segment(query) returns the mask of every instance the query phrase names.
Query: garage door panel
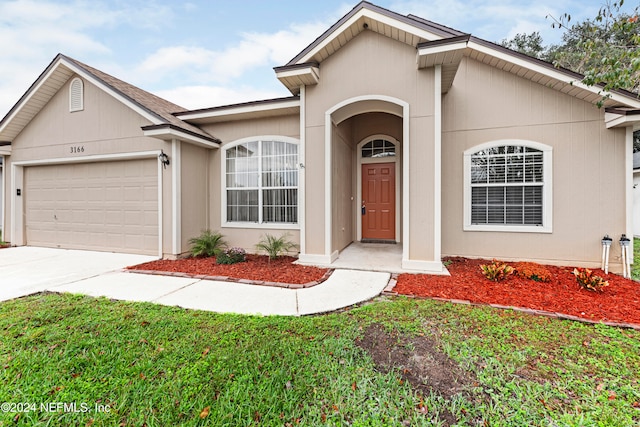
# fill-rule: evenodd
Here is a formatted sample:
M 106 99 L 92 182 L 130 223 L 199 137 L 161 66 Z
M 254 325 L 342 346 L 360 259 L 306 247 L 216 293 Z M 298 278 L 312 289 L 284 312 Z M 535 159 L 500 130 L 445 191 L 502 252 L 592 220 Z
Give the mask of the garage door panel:
M 153 159 L 112 162 L 25 167 L 25 193 L 26 233 L 28 245 L 150 254 L 158 254 L 158 202 L 157 161 Z

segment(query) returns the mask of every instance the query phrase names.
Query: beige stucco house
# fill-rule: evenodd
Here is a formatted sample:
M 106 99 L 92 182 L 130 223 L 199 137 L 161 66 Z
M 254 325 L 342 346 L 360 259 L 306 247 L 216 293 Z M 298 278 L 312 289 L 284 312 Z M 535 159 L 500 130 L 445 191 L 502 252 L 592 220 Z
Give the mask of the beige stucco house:
M 35 245 L 177 256 L 188 251 L 188 239 L 207 228 L 221 230 L 230 244 L 251 250 L 262 234 L 288 232 L 300 246 L 300 262 L 329 265 L 354 241 L 395 242 L 402 247 L 402 267 L 412 271 L 443 272 L 442 256 L 459 256 L 533 260 L 546 263 L 595 266 L 600 262 L 600 238 L 633 234 L 632 131 L 640 126 L 640 100 L 632 93 L 614 92 L 599 109 L 600 89 L 581 85 L 581 76 L 458 31 L 411 15 L 403 16 L 363 1 L 284 66 L 275 68 L 276 76 L 291 93 L 291 97 L 189 111 L 68 57 L 59 54 L 0 123 L 0 153 L 4 161 L 2 210 L 4 238 L 14 245 Z M 619 263 L 620 250 L 614 246 L 612 263 Z

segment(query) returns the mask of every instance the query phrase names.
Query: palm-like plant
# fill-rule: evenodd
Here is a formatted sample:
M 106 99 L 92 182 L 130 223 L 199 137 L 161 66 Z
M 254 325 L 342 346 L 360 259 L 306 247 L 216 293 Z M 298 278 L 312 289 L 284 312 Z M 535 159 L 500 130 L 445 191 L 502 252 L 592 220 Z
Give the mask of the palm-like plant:
M 191 246 L 190 251 L 193 257 L 209 257 L 217 255 L 225 249 L 227 245 L 223 238 L 223 235 L 218 232 L 213 232 L 210 230 L 203 230 L 200 236 L 192 238 L 188 241 Z
M 295 249 L 299 246 L 288 239 L 289 235 L 287 232 L 279 237 L 276 237 L 269 234 L 265 234 L 259 242 L 259 243 L 255 245 L 256 249 L 266 252 L 269 256 L 269 260 L 276 259 L 280 255 L 293 249 Z

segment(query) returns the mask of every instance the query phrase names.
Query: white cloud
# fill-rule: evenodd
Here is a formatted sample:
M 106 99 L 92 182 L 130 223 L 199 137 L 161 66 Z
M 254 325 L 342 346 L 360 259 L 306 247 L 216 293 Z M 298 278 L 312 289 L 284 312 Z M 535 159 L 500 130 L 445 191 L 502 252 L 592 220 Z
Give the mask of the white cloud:
M 264 72 L 268 73 L 270 67 L 284 64 L 310 43 L 328 27 L 326 21 L 317 23 L 293 24 L 287 29 L 272 33 L 244 32 L 238 41 L 222 50 L 213 50 L 197 46 L 187 46 L 179 45 L 160 48 L 145 58 L 131 73 L 131 79 L 137 81 L 141 79 L 159 81 L 177 76 L 201 84 L 211 83 L 216 84 L 227 83 L 244 75 L 247 71 L 257 68 L 264 68 Z

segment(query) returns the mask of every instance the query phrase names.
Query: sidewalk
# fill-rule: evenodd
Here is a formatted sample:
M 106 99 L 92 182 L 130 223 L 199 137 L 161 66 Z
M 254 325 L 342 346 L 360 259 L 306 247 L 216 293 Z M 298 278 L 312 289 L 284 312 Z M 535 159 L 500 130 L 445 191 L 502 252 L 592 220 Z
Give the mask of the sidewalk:
M 238 283 L 144 274 L 117 271 L 66 284 L 45 287 L 47 291 L 77 293 L 98 297 L 102 296 L 119 300 L 142 301 L 172 306 L 225 313 L 296 316 L 329 312 L 371 299 L 379 295 L 389 283 L 390 273 L 349 270 L 337 270 L 324 282 L 311 288 L 299 289 L 288 289 Z

